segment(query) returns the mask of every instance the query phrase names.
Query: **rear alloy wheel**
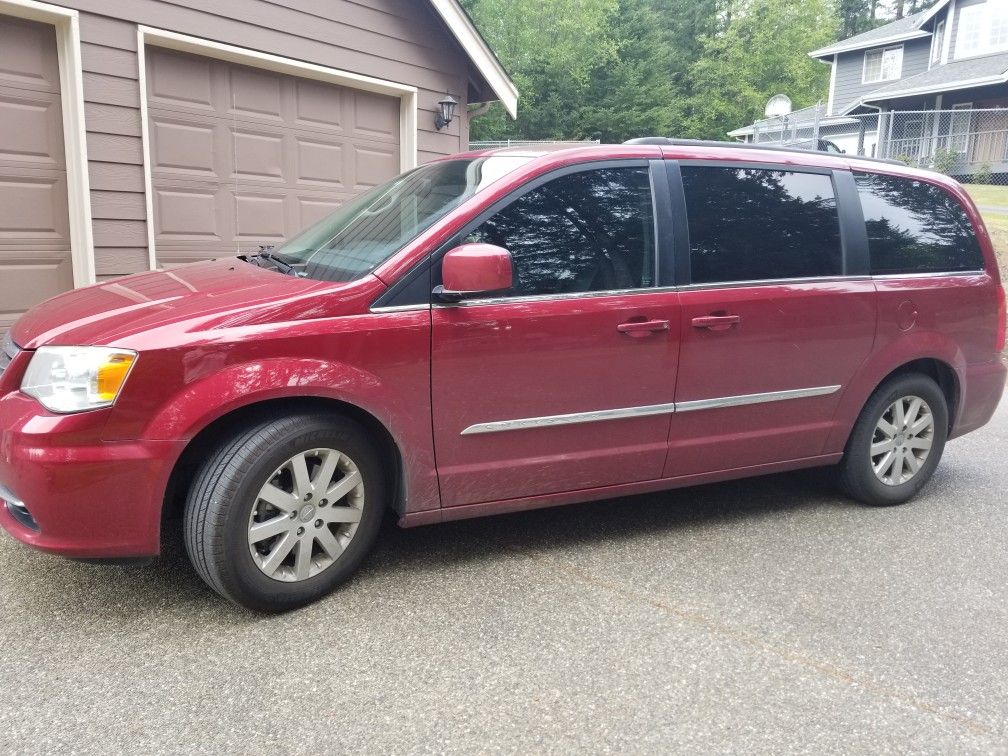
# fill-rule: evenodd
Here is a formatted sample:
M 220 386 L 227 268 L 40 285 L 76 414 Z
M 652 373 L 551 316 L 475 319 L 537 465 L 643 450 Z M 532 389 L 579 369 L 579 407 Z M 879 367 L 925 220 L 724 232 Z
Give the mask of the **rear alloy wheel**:
M 935 424 L 933 414 L 926 401 L 917 396 L 906 396 L 898 399 L 890 405 L 877 422 L 871 446 L 871 460 L 874 471 L 879 480 L 890 487 L 905 484 L 918 474 L 926 462 L 933 445 Z
M 921 374 L 910 373 L 894 376 L 879 387 L 869 400 L 855 424 L 839 468 L 841 487 L 853 498 L 867 504 L 882 506 L 904 503 L 914 496 L 930 479 L 941 458 L 948 432 L 948 408 L 944 394 L 934 380 Z
M 197 573 L 218 593 L 236 603 L 259 611 L 282 611 L 303 606 L 326 595 L 354 572 L 375 541 L 385 508 L 385 478 L 381 459 L 367 433 L 358 424 L 343 417 L 321 414 L 303 414 L 265 421 L 236 434 L 211 456 L 196 476 L 187 501 L 185 516 L 186 547 Z

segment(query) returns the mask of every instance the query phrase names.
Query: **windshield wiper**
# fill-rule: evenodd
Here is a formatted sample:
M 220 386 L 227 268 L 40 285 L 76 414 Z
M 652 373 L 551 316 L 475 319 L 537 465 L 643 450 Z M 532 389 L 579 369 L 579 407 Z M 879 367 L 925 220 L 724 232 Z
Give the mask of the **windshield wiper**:
M 261 245 L 257 253 L 245 255 L 240 255 L 239 258 L 263 268 L 258 262 L 252 262 L 255 260 L 262 260 L 269 261 L 283 273 L 297 277 L 305 277 L 305 274 L 300 272 L 291 264 L 278 255 L 272 252 L 273 247 L 269 245 Z

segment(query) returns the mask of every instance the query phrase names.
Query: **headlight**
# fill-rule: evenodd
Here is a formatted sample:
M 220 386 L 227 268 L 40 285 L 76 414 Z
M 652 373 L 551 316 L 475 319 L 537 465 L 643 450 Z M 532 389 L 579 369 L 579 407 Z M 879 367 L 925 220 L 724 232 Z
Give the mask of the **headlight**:
M 34 354 L 22 381 L 21 390 L 36 399 L 51 412 L 70 413 L 107 407 L 115 402 L 137 357 L 137 352 L 121 349 L 97 347 L 41 347 Z

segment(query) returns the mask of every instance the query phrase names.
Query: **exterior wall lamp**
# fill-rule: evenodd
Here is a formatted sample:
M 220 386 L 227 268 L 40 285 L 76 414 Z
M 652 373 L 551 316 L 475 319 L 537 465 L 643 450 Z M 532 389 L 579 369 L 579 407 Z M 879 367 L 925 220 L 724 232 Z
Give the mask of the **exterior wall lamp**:
M 446 93 L 446 96 L 438 102 L 439 110 L 435 115 L 435 125 L 437 130 L 440 130 L 447 126 L 453 120 L 458 102 L 450 95 Z

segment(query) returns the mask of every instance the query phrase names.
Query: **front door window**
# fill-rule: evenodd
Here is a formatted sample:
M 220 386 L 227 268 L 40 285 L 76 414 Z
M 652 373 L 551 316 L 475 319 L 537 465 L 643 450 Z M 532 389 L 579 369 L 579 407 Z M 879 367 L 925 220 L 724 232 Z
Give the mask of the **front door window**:
M 512 255 L 514 275 L 513 296 L 563 294 L 632 289 L 653 286 L 654 280 L 655 238 L 649 172 L 646 167 L 605 168 L 563 176 L 525 194 L 483 223 L 468 236 L 467 241 L 494 244 L 508 249 Z

